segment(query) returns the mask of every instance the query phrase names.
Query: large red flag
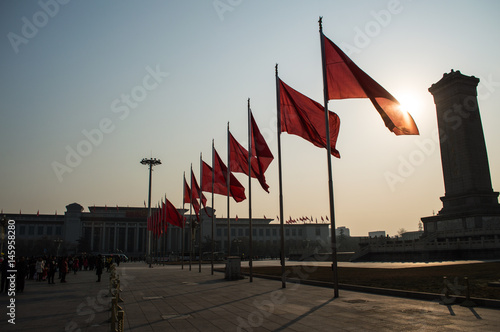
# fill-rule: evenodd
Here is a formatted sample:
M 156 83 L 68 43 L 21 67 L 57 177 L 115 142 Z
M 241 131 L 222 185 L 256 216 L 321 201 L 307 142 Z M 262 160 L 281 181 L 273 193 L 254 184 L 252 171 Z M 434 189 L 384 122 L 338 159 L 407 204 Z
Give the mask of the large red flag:
M 214 160 L 215 180 L 217 182 L 222 182 L 226 188 L 226 192 L 222 195 L 227 195 L 227 184 L 226 180 L 227 172 L 227 166 L 224 164 L 216 150 L 214 148 L 215 162 Z M 245 188 L 230 171 L 230 194 L 236 202 L 240 202 L 246 199 L 245 192 Z
M 166 203 L 166 222 L 179 227 L 183 228 L 183 218 L 182 216 L 170 201 L 167 198 Z
M 307 140 L 316 146 L 326 148 L 327 146 L 325 119 L 324 107 L 318 103 L 288 86 L 280 78 L 279 83 L 281 123 L 281 132 L 287 132 L 291 134 L 299 136 Z M 336 143 L 339 132 L 340 122 L 339 117 L 334 113 L 330 111 L 329 116 L 330 138 L 331 154 L 340 159 L 339 151 L 336 148 Z
M 264 173 L 274 158 L 271 152 L 257 126 L 252 115 L 251 117 L 252 139 L 251 177 L 257 178 L 263 189 L 267 192 L 269 187 L 266 182 Z M 231 171 L 243 173 L 248 175 L 248 150 L 238 143 L 231 133 L 229 133 L 230 139 L 229 146 L 230 144 Z
M 202 191 L 207 192 L 212 192 L 212 177 L 213 171 L 211 167 L 207 163 L 203 161 L 203 170 Z M 225 177 L 221 177 L 220 174 L 216 174 L 214 184 L 214 193 L 222 195 L 227 195 L 227 188 L 225 184 Z
M 387 128 L 397 135 L 418 135 L 419 131 L 413 119 L 409 113 L 402 110 L 398 101 L 387 91 L 368 75 L 364 72 L 341 50 L 331 41 L 327 37 L 323 35 L 328 93 L 328 99 L 369 98 L 381 116 Z

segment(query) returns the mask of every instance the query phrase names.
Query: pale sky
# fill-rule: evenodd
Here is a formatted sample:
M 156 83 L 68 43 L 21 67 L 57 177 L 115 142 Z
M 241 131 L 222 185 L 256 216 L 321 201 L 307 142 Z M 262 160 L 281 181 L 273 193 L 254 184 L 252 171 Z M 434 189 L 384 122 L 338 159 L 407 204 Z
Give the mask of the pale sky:
M 452 69 L 480 78 L 479 102 L 494 190 L 500 190 L 500 113 L 500 42 L 500 1 L 251 1 L 247 0 L 187 1 L 68 1 L 42 0 L 38 1 L 1 1 L 0 6 L 0 159 L 0 208 L 9 213 L 64 213 L 66 205 L 75 202 L 85 206 L 143 206 L 148 194 L 148 169 L 139 162 L 144 157 L 157 157 L 164 163 L 154 169 L 152 202 L 158 202 L 165 194 L 176 206 L 181 207 L 183 172 L 189 173 L 191 163 L 199 178 L 199 153 L 210 165 L 212 138 L 221 157 L 227 162 L 226 128 L 228 121 L 234 137 L 246 146 L 247 139 L 246 104 L 250 97 L 254 116 L 275 157 L 266 174 L 271 194 L 262 190 L 255 179 L 252 183 L 253 216 L 275 218 L 279 214 L 276 124 L 276 99 L 274 67 L 277 62 L 281 79 L 296 90 L 322 103 L 322 81 L 318 17 L 323 16 L 324 33 L 348 54 L 355 63 L 396 97 L 411 113 L 420 130 L 421 136 L 397 137 L 387 129 L 369 100 L 329 101 L 329 108 L 340 116 L 341 124 L 337 147 L 342 157 L 333 161 L 336 225 L 349 227 L 352 235 L 366 235 L 369 231 L 384 230 L 393 235 L 401 228 L 416 230 L 421 217 L 432 215 L 442 207 L 439 197 L 444 195 L 439 146 L 434 140 L 437 126 L 433 96 L 426 90 Z M 298 137 L 282 133 L 284 212 L 287 219 L 305 216 L 319 218 L 329 214 L 326 151 Z M 231 216 L 248 217 L 247 200 L 240 203 L 231 202 Z M 218 216 L 226 215 L 226 197 L 216 195 L 215 206 Z M 404 181 L 389 183 L 387 174 L 399 175 Z M 235 175 L 248 188 L 248 180 L 243 174 Z

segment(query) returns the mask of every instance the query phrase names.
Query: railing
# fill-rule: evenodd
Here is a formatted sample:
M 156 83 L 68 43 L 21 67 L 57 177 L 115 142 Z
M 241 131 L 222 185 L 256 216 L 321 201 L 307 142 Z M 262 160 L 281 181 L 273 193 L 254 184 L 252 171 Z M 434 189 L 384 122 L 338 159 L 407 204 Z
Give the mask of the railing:
M 119 276 L 116 269 L 116 265 L 113 263 L 110 268 L 110 287 L 109 292 L 107 296 L 112 297 L 110 310 L 111 312 L 111 316 L 110 321 L 111 325 L 110 332 L 123 332 L 124 330 L 125 313 L 122 307 L 117 304 L 125 301 L 119 296 L 121 291 L 120 286 L 120 281 Z

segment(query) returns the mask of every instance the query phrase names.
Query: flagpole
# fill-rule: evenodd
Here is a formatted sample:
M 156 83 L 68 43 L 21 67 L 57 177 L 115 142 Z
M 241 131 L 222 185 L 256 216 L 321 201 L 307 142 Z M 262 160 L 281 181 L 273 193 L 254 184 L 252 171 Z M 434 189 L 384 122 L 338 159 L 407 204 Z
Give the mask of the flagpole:
M 182 185 L 183 187 L 183 194 L 182 198 L 183 210 L 183 217 L 182 222 L 183 226 L 181 232 L 181 269 L 184 269 L 184 246 L 185 246 L 184 242 L 184 238 L 185 218 L 184 213 L 185 208 L 185 204 L 184 200 L 185 196 L 185 182 L 186 184 L 185 176 L 185 172 L 184 170 L 183 181 Z
M 163 235 L 163 266 L 165 265 L 166 257 L 166 244 L 167 230 L 165 227 L 167 224 L 166 220 L 166 216 L 164 214 L 164 209 L 163 211 L 164 206 L 162 204 L 162 211 Z M 166 203 L 166 193 L 165 195 L 165 205 Z
M 249 203 L 249 282 L 253 282 L 253 238 L 252 234 L 253 230 L 252 223 L 252 202 L 251 179 L 251 169 L 252 147 L 252 143 L 251 120 L 250 97 L 248 99 L 248 177 L 249 185 L 248 183 Z
M 200 206 L 200 210 L 199 215 L 200 213 L 199 232 L 199 273 L 201 273 L 202 253 L 202 219 L 203 221 L 202 212 L 203 201 L 202 196 L 202 189 L 201 191 L 203 180 L 202 153 L 200 153 L 200 179 L 199 192 Z
M 163 207 L 162 205 L 162 210 L 163 228 L 163 263 L 162 265 L 164 266 L 166 262 L 166 257 L 167 249 L 166 251 L 167 237 L 167 231 L 168 227 L 167 224 L 166 220 L 166 216 L 164 213 Z M 165 195 L 165 205 L 166 203 L 166 193 Z M 166 225 L 167 227 L 165 227 Z
M 214 211 L 215 213 L 214 204 L 214 180 L 215 174 L 214 161 L 215 157 L 214 156 L 214 138 L 212 141 L 212 190 L 211 194 L 212 206 L 212 214 L 211 218 L 212 222 L 211 229 L 211 237 L 212 241 L 211 246 L 211 275 L 215 274 L 214 273 L 214 248 L 215 244 L 214 237 Z
M 227 128 L 227 153 L 228 157 L 227 168 L 226 180 L 227 190 L 227 232 L 228 230 L 227 239 L 228 243 L 227 244 L 228 251 L 227 254 L 228 258 L 230 256 L 231 242 L 230 243 L 231 238 L 230 231 L 230 152 L 229 131 L 229 123 L 228 121 Z
M 277 98 L 277 131 L 278 153 L 279 182 L 279 194 L 280 216 L 280 226 L 281 248 L 281 256 L 280 254 L 281 266 L 282 288 L 286 288 L 285 265 L 285 243 L 284 234 L 283 211 L 283 200 L 282 177 L 281 149 L 281 122 L 280 99 L 280 92 L 278 72 L 278 64 L 276 64 L 275 69 L 276 84 Z
M 189 249 L 190 247 L 189 254 L 189 271 L 191 271 L 192 267 L 192 261 L 193 241 L 193 217 L 192 219 L 193 195 L 192 176 L 192 165 L 191 163 L 191 168 L 190 187 L 190 234 Z
M 329 189 L 330 217 L 331 227 L 331 238 L 332 260 L 332 265 L 334 289 L 334 296 L 335 298 L 339 297 L 338 280 L 337 255 L 335 228 L 334 194 L 333 189 L 332 163 L 331 156 L 330 136 L 328 102 L 328 86 L 326 68 L 326 62 L 324 40 L 322 26 L 322 16 L 319 19 L 319 28 L 321 47 L 324 94 L 325 126 L 326 124 L 327 153 L 328 171 L 329 181 L 328 179 Z

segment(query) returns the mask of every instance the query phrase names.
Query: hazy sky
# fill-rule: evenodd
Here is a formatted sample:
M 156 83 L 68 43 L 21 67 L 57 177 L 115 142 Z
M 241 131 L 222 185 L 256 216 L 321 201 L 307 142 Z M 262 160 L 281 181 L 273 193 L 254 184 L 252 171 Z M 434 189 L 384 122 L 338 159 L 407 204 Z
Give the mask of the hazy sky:
M 420 217 L 431 215 L 442 207 L 439 197 L 444 195 L 439 146 L 435 141 L 437 124 L 433 99 L 427 89 L 453 68 L 480 78 L 479 101 L 494 190 L 500 190 L 500 64 L 499 22 L 500 1 L 252 1 L 248 0 L 166 1 L 42 1 L 1 1 L 0 6 L 0 166 L 0 207 L 4 212 L 43 213 L 64 213 L 66 204 L 143 206 L 148 190 L 148 169 L 139 162 L 144 157 L 157 157 L 164 163 L 154 169 L 152 202 L 156 202 L 166 195 L 177 206 L 181 206 L 183 172 L 189 173 L 191 162 L 198 177 L 200 152 L 210 165 L 212 138 L 220 155 L 227 161 L 226 131 L 227 121 L 236 140 L 247 145 L 246 104 L 250 97 L 254 116 L 272 151 L 277 158 L 276 120 L 275 63 L 279 64 L 280 77 L 291 87 L 322 103 L 322 85 L 318 17 L 323 16 L 324 34 L 342 48 L 360 67 L 389 91 L 411 112 L 421 132 L 420 136 L 396 136 L 388 131 L 369 100 L 330 101 L 329 108 L 340 116 L 341 124 L 337 147 L 343 158 L 333 160 L 336 224 L 350 228 L 352 235 L 366 235 L 368 231 L 385 230 L 393 236 L 400 227 L 416 231 Z M 286 134 L 282 135 L 284 210 L 285 217 L 324 216 L 329 215 L 326 152 L 299 137 Z M 271 194 L 262 190 L 255 179 L 252 184 L 254 217 L 276 217 L 279 213 L 278 194 L 278 164 L 276 158 L 266 173 Z M 248 216 L 248 200 L 237 204 L 231 201 L 231 215 Z M 215 205 L 218 216 L 226 215 L 226 197 L 216 196 Z M 246 188 L 249 182 L 243 174 L 236 174 Z M 393 174 L 401 177 L 399 182 L 387 181 Z

